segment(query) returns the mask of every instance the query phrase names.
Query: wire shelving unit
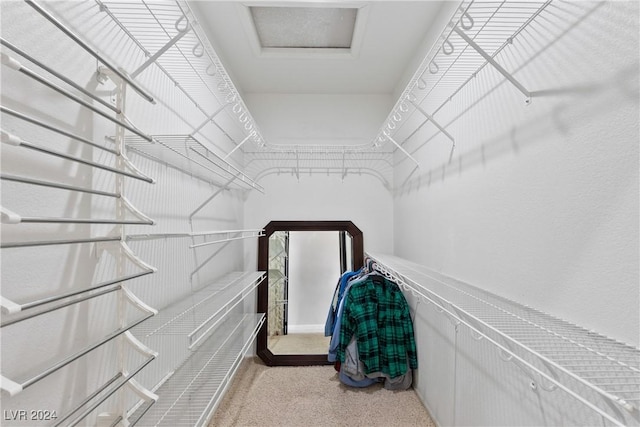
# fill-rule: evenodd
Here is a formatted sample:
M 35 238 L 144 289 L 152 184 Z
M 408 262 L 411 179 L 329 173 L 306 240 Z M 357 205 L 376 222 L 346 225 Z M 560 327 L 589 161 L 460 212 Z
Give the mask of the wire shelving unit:
M 246 353 L 249 349 L 264 321 L 264 314 L 246 314 L 239 317 L 230 317 L 223 326 L 217 329 L 206 342 L 195 350 L 192 354 L 156 392 L 161 396 L 157 403 L 140 418 L 140 425 L 181 427 L 205 426 L 208 422 Z M 142 406 L 138 411 L 142 412 L 148 409 Z M 132 418 L 138 418 L 140 414 L 133 413 Z
M 191 135 L 155 135 L 151 142 L 135 136 L 127 137 L 127 148 L 144 156 L 174 167 L 194 177 L 221 187 L 227 187 L 233 185 L 242 189 L 257 190 L 264 193 L 264 188 L 242 171 L 234 166 L 223 157 L 216 154 L 197 138 Z
M 144 342 L 150 344 L 154 336 L 171 336 L 177 342 L 173 344 L 191 350 L 199 345 L 217 325 L 220 321 L 238 302 L 252 291 L 264 277 L 264 273 L 258 272 L 234 272 L 224 277 L 161 310 L 158 315 L 131 331 Z
M 625 421 L 620 412 L 636 413 L 640 404 L 640 350 L 566 321 L 435 272 L 427 268 L 393 256 L 369 253 L 368 257 L 375 261 L 375 268 L 397 283 L 404 290 L 434 306 L 457 324 L 465 324 L 477 340 L 485 339 L 495 346 L 503 360 L 517 365 L 544 390 L 549 391 L 561 389 L 601 416 L 610 424 L 623 426 Z

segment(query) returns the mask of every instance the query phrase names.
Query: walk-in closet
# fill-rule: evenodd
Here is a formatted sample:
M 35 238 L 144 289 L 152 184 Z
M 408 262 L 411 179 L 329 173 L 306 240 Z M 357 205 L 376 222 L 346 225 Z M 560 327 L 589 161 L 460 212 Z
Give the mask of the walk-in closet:
M 1 72 L 1 224 L 0 329 L 2 426 L 314 426 L 337 425 L 462 426 L 640 426 L 640 4 L 636 1 L 528 0 L 321 1 L 87 0 L 0 0 Z

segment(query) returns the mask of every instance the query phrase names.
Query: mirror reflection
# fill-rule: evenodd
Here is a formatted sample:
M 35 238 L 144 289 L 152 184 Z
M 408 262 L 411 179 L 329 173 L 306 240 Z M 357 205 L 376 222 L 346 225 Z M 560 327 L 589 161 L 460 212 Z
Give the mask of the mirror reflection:
M 267 347 L 274 355 L 297 354 L 327 354 L 330 337 L 324 337 L 325 322 L 331 301 L 338 279 L 344 271 L 353 270 L 352 247 L 352 237 L 346 231 L 277 231 L 269 236 L 269 259 L 268 306 Z

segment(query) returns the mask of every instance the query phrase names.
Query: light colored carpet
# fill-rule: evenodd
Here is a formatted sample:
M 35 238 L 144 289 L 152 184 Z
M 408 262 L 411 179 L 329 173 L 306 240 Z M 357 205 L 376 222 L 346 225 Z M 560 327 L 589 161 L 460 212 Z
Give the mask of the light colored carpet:
M 388 391 L 377 385 L 363 389 L 358 389 L 345 386 L 339 382 L 337 375 L 332 366 L 290 367 L 267 367 L 258 359 L 246 359 L 240 368 L 231 386 L 216 412 L 209 427 L 237 427 L 242 426 L 283 427 L 330 426 L 370 427 L 374 426 L 389 427 L 407 427 L 412 426 L 435 427 L 429 415 L 413 390 L 401 391 Z
M 268 338 L 268 349 L 274 354 L 327 354 L 331 337 L 326 337 L 321 333 L 296 333 L 287 335 L 273 336 Z

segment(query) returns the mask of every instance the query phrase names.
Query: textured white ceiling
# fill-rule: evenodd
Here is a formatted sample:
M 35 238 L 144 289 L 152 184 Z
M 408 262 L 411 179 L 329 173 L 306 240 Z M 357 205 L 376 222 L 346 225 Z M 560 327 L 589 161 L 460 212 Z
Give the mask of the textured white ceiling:
M 280 2 L 196 1 L 192 3 L 200 22 L 234 82 L 242 93 L 369 94 L 390 94 L 397 90 L 403 79 L 407 78 L 424 46 L 430 46 L 442 29 L 442 22 L 448 22 L 452 2 L 442 1 L 380 1 L 358 2 Z M 262 49 L 252 21 L 249 6 L 270 6 L 325 7 L 359 7 L 353 46 L 350 53 L 341 48 L 339 53 L 308 49 Z M 431 30 L 434 25 L 439 28 L 435 31 Z
M 357 9 L 353 8 L 288 7 L 270 7 L 252 6 L 250 9 L 253 21 L 262 47 L 289 48 L 350 48 L 356 21 Z

